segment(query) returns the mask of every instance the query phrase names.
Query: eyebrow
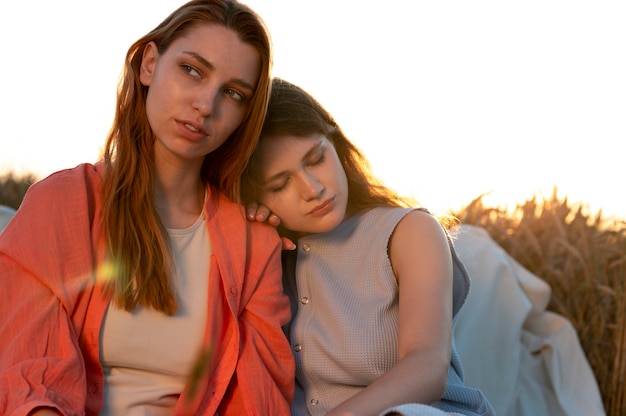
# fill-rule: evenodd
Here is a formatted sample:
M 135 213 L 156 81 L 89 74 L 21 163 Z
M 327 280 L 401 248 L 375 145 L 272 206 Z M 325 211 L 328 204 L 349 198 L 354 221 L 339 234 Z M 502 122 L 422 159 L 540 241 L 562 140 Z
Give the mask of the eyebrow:
M 182 52 L 194 58 L 209 70 L 214 71 L 216 66 L 202 56 L 195 52 L 191 51 L 184 51 Z M 253 92 L 255 89 L 255 87 L 246 81 L 239 78 L 235 78 L 230 81 L 236 84 Z
M 306 160 L 310 158 L 319 149 L 323 147 L 323 142 L 320 140 L 308 150 L 301 160 Z M 288 175 L 288 171 L 282 171 L 276 174 L 275 174 L 264 180 L 262 184 L 265 186 L 274 181 L 280 178 Z

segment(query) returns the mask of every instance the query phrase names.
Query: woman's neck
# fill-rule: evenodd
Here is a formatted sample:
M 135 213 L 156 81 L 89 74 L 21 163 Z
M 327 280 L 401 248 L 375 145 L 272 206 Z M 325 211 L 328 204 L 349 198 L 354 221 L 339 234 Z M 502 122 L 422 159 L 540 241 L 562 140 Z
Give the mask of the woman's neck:
M 194 224 L 203 209 L 206 191 L 206 187 L 201 179 L 199 171 L 194 171 L 190 169 L 157 169 L 155 171 L 155 206 L 158 214 L 166 228 L 179 229 L 187 228 Z

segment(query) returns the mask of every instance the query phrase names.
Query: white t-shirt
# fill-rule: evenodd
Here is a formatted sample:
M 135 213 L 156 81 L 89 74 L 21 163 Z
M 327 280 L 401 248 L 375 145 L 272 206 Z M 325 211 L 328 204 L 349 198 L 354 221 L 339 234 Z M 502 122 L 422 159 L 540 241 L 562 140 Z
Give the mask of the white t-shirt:
M 185 386 L 201 347 L 205 332 L 207 316 L 208 282 L 211 248 L 209 237 L 203 214 L 193 225 L 186 229 L 168 229 L 176 273 L 173 279 L 179 309 L 172 317 L 148 308 L 138 308 L 129 313 L 111 303 L 105 316 L 101 332 L 100 349 L 100 358 L 104 373 L 104 404 L 101 415 L 170 415 L 181 393 Z

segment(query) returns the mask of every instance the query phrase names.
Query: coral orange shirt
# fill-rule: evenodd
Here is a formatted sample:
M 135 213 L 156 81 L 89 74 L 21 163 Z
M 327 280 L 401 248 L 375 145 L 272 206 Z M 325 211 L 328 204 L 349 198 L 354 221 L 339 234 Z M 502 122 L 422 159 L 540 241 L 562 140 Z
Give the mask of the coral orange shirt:
M 103 267 L 98 249 L 103 233 L 100 195 L 102 165 L 83 164 L 75 168 L 58 172 L 32 186 L 13 220 L 0 236 L 0 415 L 24 415 L 34 408 L 42 406 L 55 408 L 67 415 L 97 415 L 102 407 L 103 374 L 99 359 L 99 335 L 108 301 L 97 278 Z M 197 379 L 185 388 L 174 411 L 175 415 L 288 415 L 293 394 L 294 364 L 289 345 L 282 331 L 290 316 L 289 303 L 282 290 L 280 257 L 281 243 L 273 227 L 247 221 L 242 208 L 210 188 L 205 208 L 206 221 L 213 249 L 210 262 L 208 317 L 204 340 L 208 364 Z

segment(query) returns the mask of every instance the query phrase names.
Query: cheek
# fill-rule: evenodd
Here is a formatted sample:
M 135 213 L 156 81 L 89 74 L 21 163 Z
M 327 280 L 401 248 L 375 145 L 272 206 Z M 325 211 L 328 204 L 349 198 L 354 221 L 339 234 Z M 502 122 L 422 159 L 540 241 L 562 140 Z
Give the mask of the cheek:
M 245 121 L 249 113 L 249 105 L 238 105 L 237 103 L 229 102 L 225 104 L 224 110 L 228 120 L 228 127 L 231 133 Z
M 175 101 L 176 93 L 174 90 L 166 94 L 161 94 L 162 89 L 159 87 L 158 83 L 154 83 L 147 89 L 146 98 L 146 112 L 154 117 L 154 116 L 159 114 L 169 107 L 169 103 L 172 101 Z
M 156 126 L 156 121 L 157 121 L 155 117 L 157 102 L 154 97 L 153 91 L 149 88 L 146 98 L 146 103 L 145 110 L 146 116 L 151 127 L 154 130 Z
M 222 114 L 221 118 L 222 118 L 220 125 L 216 126 L 217 137 L 220 145 L 226 142 L 235 132 L 243 123 L 245 119 L 243 115 L 237 112 L 227 112 L 226 114 Z
M 282 204 L 280 198 L 275 197 L 271 195 L 263 195 L 259 197 L 259 203 L 263 205 L 269 209 L 274 213 L 281 212 L 281 207 L 284 206 L 284 201 Z
M 337 190 L 343 192 L 347 192 L 348 185 L 347 176 L 342 166 L 337 159 L 334 168 L 332 181 L 338 186 Z
M 287 198 L 282 195 L 275 195 L 273 194 L 268 196 L 262 196 L 259 201 L 263 205 L 267 207 L 270 211 L 281 219 L 281 223 L 293 216 L 294 201 L 291 201 Z

